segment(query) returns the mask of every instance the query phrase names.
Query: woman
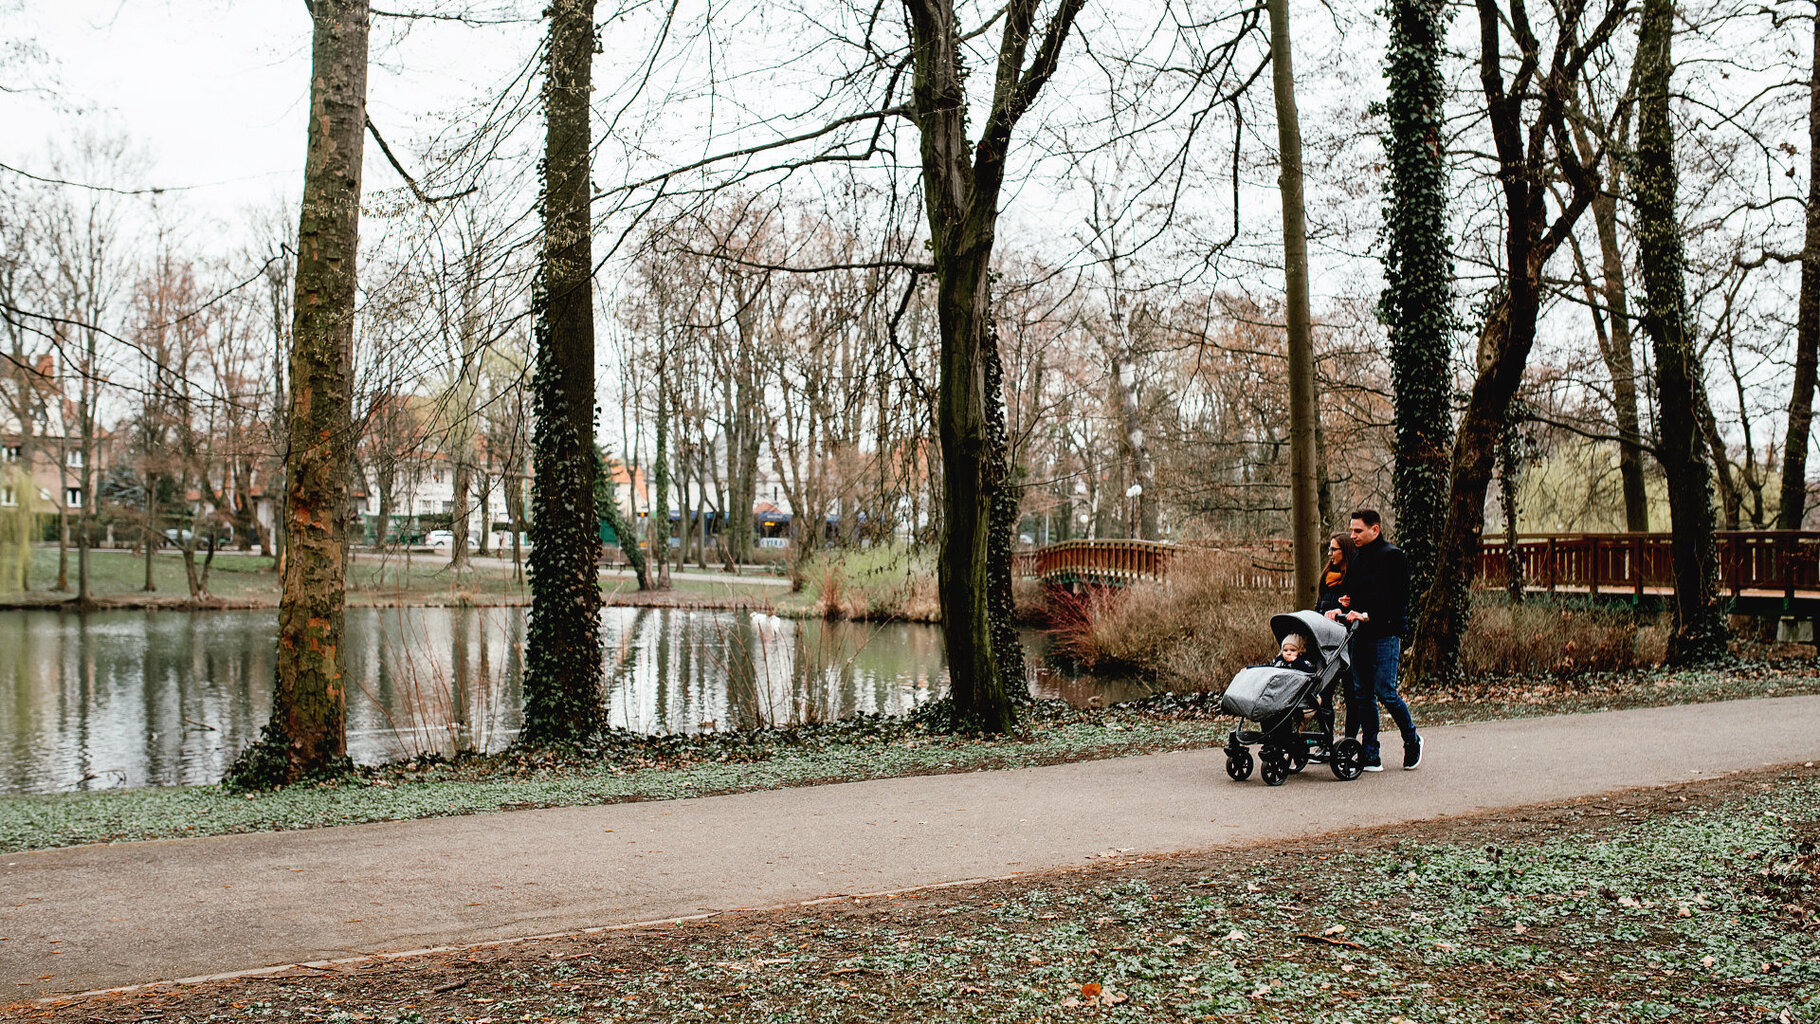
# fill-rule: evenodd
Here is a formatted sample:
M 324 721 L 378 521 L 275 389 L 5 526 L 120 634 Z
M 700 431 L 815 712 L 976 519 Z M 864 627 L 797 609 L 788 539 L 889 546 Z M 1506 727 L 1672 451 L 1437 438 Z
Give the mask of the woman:
M 1355 552 L 1355 548 L 1350 536 L 1345 533 L 1335 533 L 1330 538 L 1328 548 L 1328 560 L 1320 578 L 1315 610 L 1323 612 L 1342 607 L 1339 598 L 1341 584 Z

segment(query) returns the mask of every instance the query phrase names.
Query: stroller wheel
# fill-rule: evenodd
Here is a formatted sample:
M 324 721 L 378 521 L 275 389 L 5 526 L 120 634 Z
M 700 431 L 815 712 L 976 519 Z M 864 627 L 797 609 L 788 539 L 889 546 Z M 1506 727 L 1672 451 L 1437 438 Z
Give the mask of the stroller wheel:
M 1261 775 L 1264 782 L 1269 786 L 1280 786 L 1284 784 L 1290 772 L 1289 761 L 1285 758 L 1272 758 L 1263 760 Z
M 1335 777 L 1343 781 L 1351 781 L 1356 779 L 1363 773 L 1363 747 L 1356 739 L 1347 738 L 1334 745 L 1330 767 Z
M 1248 748 L 1238 747 L 1227 750 L 1226 771 L 1230 778 L 1236 781 L 1242 782 L 1249 778 L 1253 771 L 1254 765 L 1254 760 Z

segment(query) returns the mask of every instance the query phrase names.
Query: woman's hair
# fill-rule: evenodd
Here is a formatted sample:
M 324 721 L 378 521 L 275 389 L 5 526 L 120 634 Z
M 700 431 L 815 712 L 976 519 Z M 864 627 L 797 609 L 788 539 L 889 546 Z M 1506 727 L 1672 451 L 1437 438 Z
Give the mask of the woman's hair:
M 1333 533 L 1330 538 L 1330 543 L 1337 543 L 1341 549 L 1341 568 L 1343 569 L 1349 565 L 1356 551 L 1356 547 L 1348 533 Z

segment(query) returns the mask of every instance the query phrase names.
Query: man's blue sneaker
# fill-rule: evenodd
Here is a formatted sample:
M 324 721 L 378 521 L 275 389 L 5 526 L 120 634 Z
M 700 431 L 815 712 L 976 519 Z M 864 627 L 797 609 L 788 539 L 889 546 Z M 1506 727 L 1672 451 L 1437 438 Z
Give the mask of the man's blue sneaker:
M 1418 736 L 1405 743 L 1403 769 L 1412 771 L 1418 769 L 1423 759 L 1424 745 L 1422 739 Z
M 1362 770 L 1366 772 L 1380 772 L 1384 770 L 1380 758 L 1376 757 L 1369 757 L 1364 760 Z

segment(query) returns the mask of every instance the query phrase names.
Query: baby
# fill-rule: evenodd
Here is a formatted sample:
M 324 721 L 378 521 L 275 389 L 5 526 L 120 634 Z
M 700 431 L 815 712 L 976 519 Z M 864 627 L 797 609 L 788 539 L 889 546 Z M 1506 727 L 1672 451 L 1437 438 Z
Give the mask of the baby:
M 1315 672 L 1315 666 L 1307 656 L 1311 643 L 1308 637 L 1300 633 L 1292 632 L 1284 635 L 1278 657 L 1271 663 L 1272 667 L 1288 668 L 1306 672 Z

